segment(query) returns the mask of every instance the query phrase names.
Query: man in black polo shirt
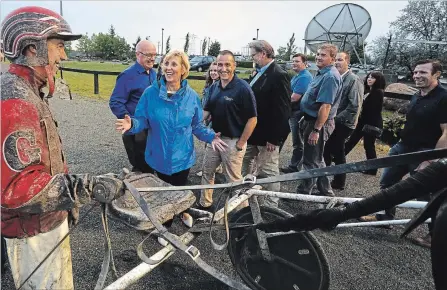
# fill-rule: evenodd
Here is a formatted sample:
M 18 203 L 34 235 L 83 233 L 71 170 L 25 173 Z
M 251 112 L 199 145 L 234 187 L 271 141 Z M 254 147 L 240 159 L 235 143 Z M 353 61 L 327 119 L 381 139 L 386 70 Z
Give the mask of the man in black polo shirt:
M 439 78 L 442 72 L 442 66 L 438 60 L 423 60 L 416 63 L 413 74 L 413 78 L 417 87 L 421 90 L 413 96 L 411 100 L 409 109 L 406 116 L 406 122 L 401 134 L 401 140 L 389 150 L 389 155 L 398 155 L 413 152 L 447 147 L 447 91 L 439 82 Z M 412 174 L 415 170 L 420 170 L 424 168 L 433 161 L 425 161 L 420 164 L 414 164 L 406 166 L 398 166 L 384 169 L 380 181 L 380 185 L 381 189 L 387 188 L 397 183 L 408 173 Z M 385 210 L 385 214 L 378 214 L 374 216 L 367 216 L 360 218 L 364 221 L 370 221 L 394 219 L 395 215 L 395 208 Z M 430 234 L 425 237 L 416 240 L 418 244 L 429 247 L 430 245 Z
M 217 57 L 218 72 L 221 80 L 215 82 L 210 88 L 208 101 L 204 105 L 204 121 L 211 115 L 212 123 L 212 127 L 215 132 L 221 132 L 221 139 L 228 145 L 228 149 L 224 152 L 214 151 L 209 145 L 206 150 L 203 166 L 202 184 L 214 184 L 215 172 L 217 167 L 221 164 L 228 183 L 242 179 L 241 168 L 247 145 L 247 141 L 256 126 L 257 120 L 256 102 L 253 92 L 247 82 L 238 78 L 235 74 L 236 64 L 232 51 L 224 50 Z M 207 208 L 211 207 L 213 201 L 212 197 L 213 193 L 213 189 L 202 190 L 198 207 Z

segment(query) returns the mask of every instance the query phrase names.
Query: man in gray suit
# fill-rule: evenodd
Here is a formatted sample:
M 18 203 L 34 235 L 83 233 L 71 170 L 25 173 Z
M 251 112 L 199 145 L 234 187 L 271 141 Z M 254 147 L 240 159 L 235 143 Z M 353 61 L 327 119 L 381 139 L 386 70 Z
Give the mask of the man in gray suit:
M 336 55 L 335 66 L 342 78 L 343 85 L 341 98 L 335 119 L 335 129 L 325 145 L 324 154 L 324 159 L 326 166 L 330 166 L 333 160 L 336 165 L 337 165 L 346 163 L 345 148 L 345 141 L 351 134 L 355 128 L 359 117 L 362 105 L 364 92 L 363 84 L 359 77 L 349 70 L 350 56 L 349 52 L 341 52 Z M 342 174 L 338 175 L 335 175 L 331 185 L 332 189 L 338 189 L 343 190 L 345 186 L 346 174 Z

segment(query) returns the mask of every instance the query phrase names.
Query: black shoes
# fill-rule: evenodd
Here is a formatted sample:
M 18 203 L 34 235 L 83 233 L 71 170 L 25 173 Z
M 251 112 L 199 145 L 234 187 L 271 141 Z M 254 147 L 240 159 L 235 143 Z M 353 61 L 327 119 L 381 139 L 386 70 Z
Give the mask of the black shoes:
M 345 185 L 335 181 L 336 180 L 332 180 L 331 183 L 331 185 L 332 189 L 343 190 L 345 189 Z
M 365 171 L 360 172 L 367 175 L 369 175 L 376 176 L 377 172 L 377 170 L 367 170 Z

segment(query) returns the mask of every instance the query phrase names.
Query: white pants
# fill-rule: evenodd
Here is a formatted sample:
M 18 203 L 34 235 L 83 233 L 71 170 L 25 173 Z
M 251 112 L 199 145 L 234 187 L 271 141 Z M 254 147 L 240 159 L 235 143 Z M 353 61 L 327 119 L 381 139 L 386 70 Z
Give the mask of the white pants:
M 12 272 L 16 288 L 20 287 L 31 272 L 35 269 L 54 247 L 68 232 L 68 222 L 66 219 L 59 227 L 49 232 L 39 234 L 30 238 L 18 239 L 5 239 L 6 241 L 10 267 Z M 40 268 L 36 271 L 22 288 L 23 290 L 46 289 L 62 290 L 69 289 L 74 289 L 73 282 L 71 252 L 68 236 L 64 241 L 51 255 Z

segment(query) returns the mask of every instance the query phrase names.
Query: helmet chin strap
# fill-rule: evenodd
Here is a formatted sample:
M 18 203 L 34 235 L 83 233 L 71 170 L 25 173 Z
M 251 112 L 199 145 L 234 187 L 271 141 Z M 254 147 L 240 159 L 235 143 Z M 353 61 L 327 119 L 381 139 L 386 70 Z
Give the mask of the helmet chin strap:
M 54 72 L 51 66 L 52 65 L 47 65 L 46 64 L 45 69 L 47 76 L 47 80 L 48 88 L 49 92 L 47 97 L 50 98 L 52 97 L 55 90 L 55 79 Z

